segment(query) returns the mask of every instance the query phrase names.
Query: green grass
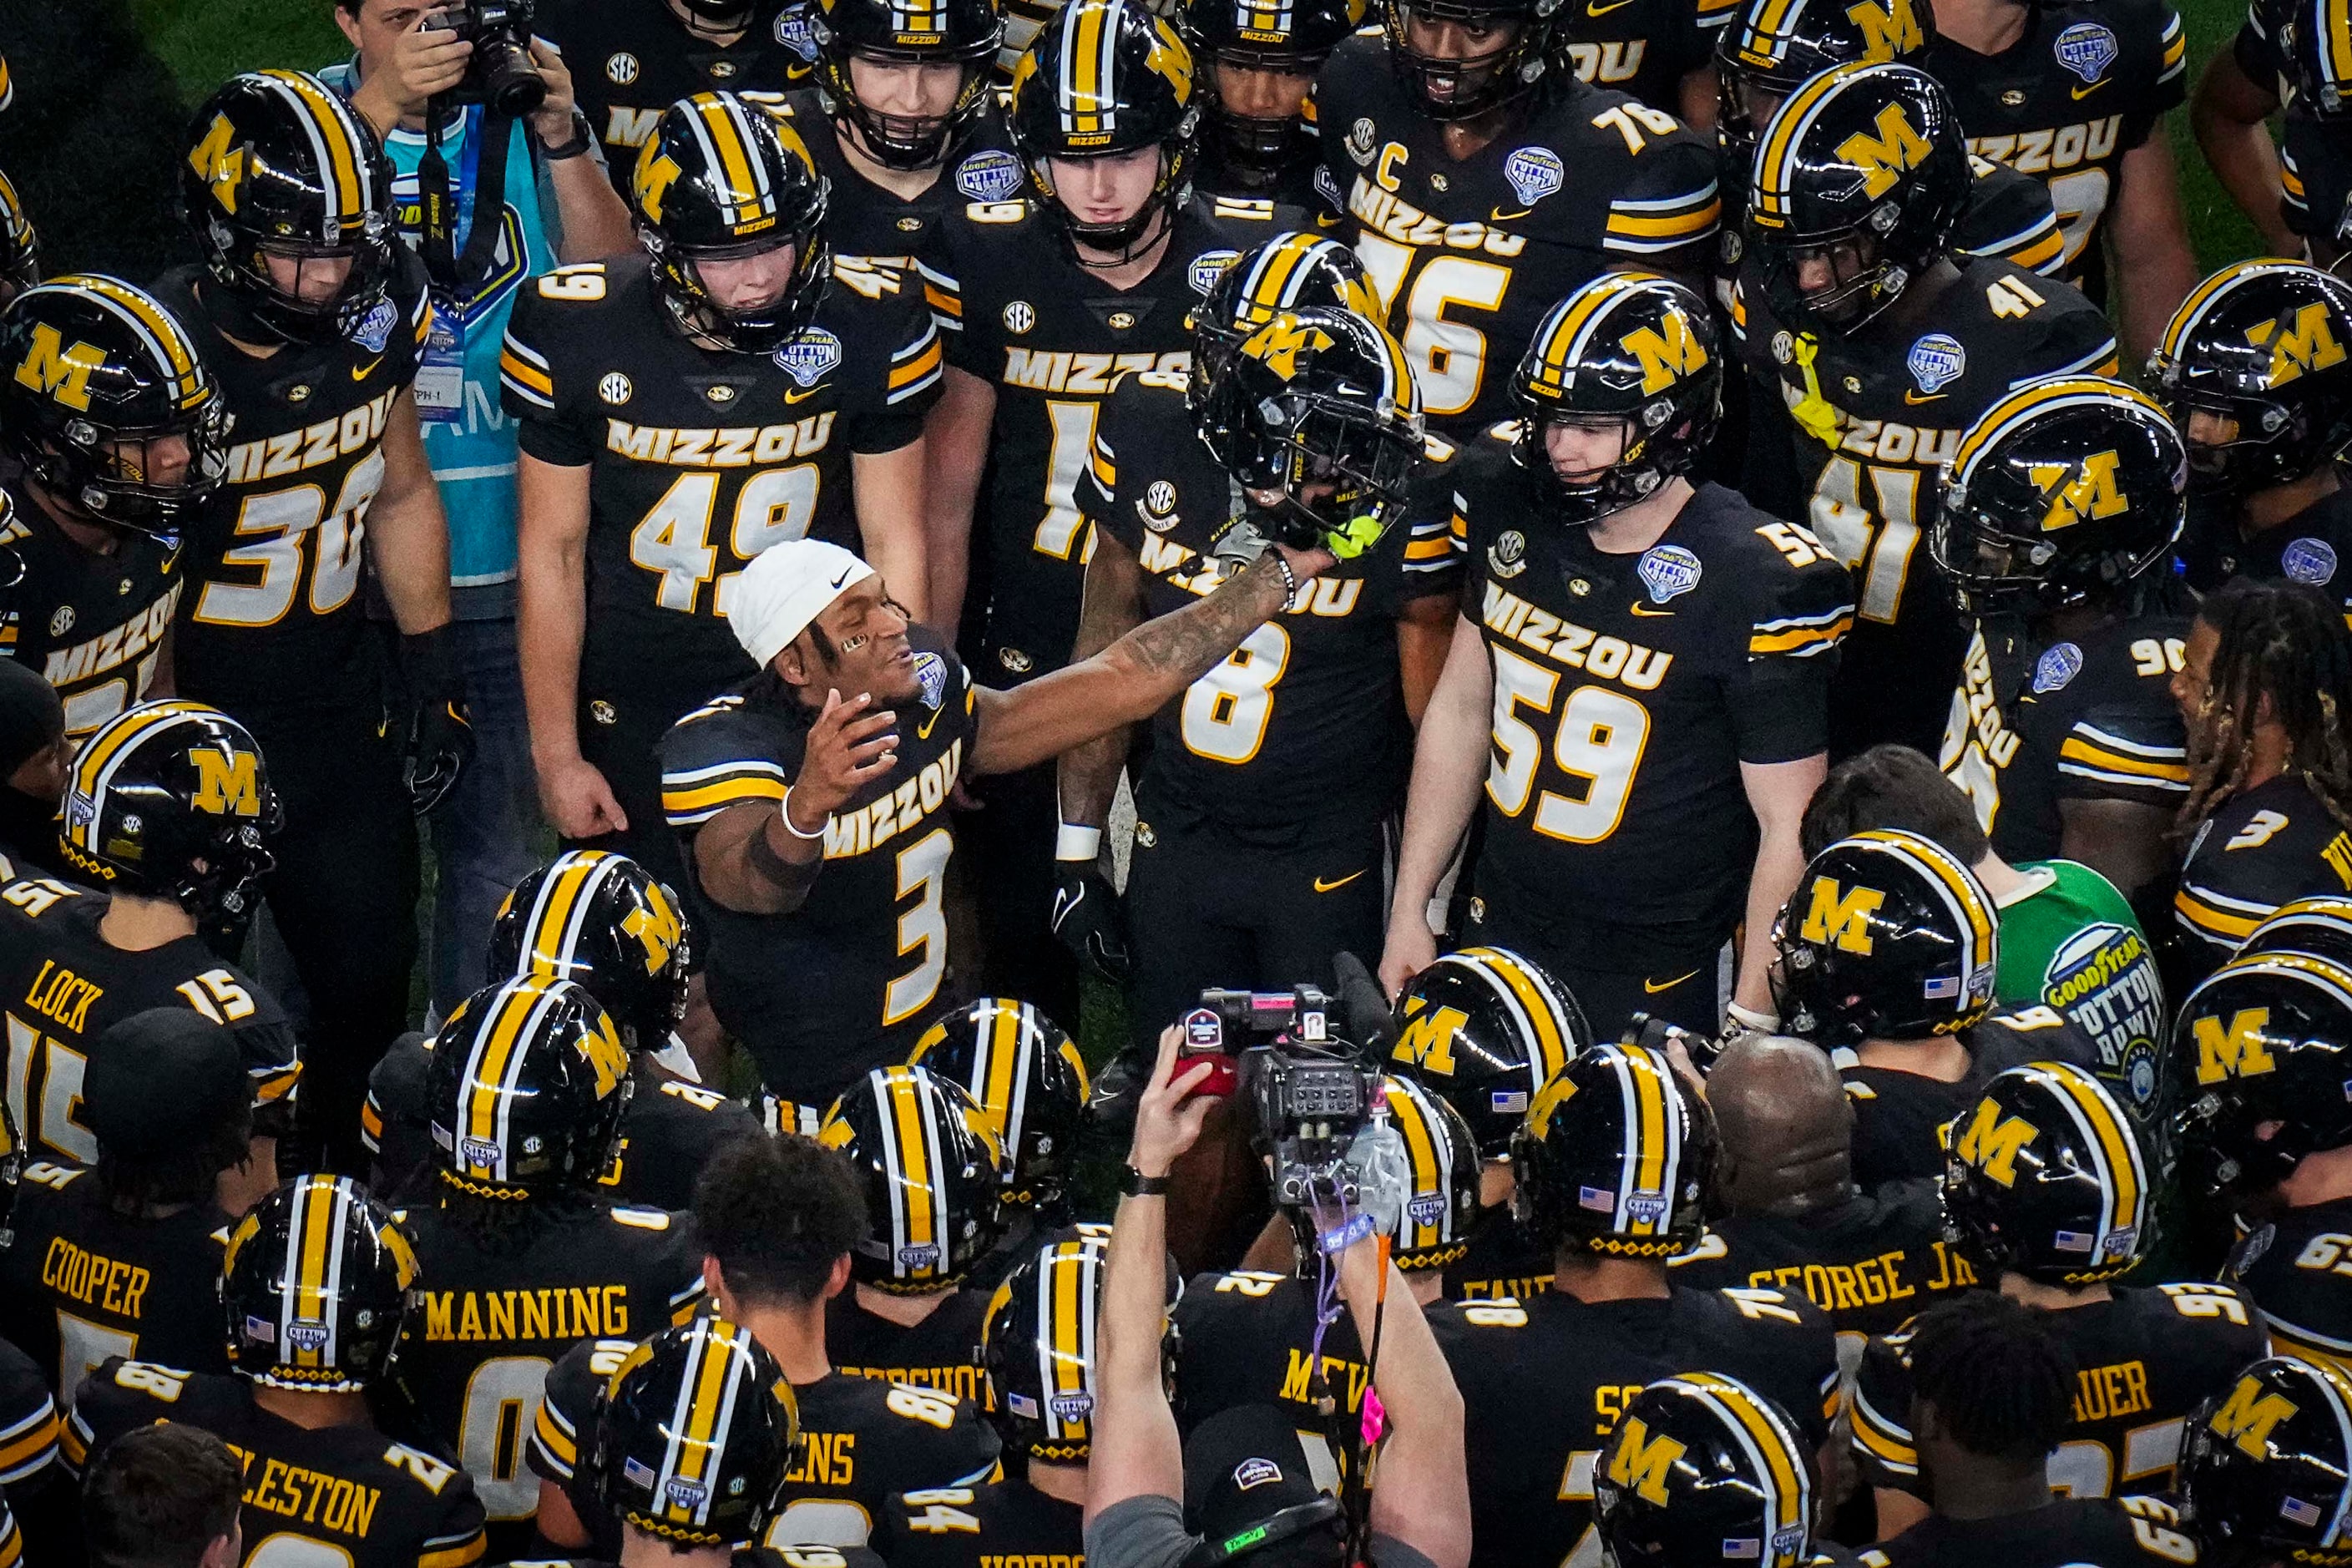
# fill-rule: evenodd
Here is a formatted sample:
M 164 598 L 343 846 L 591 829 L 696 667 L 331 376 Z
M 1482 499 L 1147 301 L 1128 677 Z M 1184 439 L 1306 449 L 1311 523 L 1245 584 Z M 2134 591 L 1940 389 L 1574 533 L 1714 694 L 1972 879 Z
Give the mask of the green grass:
M 133 9 L 150 43 L 174 75 L 184 97 L 195 103 L 226 78 L 245 70 L 267 68 L 313 68 L 348 58 L 350 51 L 332 17 L 332 0 L 133 0 Z
M 2202 271 L 2210 272 L 2230 262 L 2253 255 L 2263 248 L 2253 229 L 2225 194 L 2196 148 L 2185 107 L 2169 117 L 2169 129 L 2180 174 L 2181 196 L 2188 226 Z M 2182 16 L 2187 37 L 2191 89 L 2207 61 L 2217 50 L 2227 49 L 2244 17 L 2244 5 L 2231 0 L 2174 0 Z

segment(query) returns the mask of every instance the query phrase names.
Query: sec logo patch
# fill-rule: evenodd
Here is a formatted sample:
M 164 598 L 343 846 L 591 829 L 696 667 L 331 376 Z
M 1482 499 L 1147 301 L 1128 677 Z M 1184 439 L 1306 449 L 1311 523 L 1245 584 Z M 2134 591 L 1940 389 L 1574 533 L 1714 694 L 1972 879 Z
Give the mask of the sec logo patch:
M 632 53 L 621 52 L 610 56 L 605 63 L 604 73 L 611 83 L 625 86 L 633 83 L 641 73 L 640 61 Z
M 1024 334 L 1033 329 L 1036 321 L 1034 309 L 1027 301 L 1016 300 L 1007 303 L 1003 311 L 1003 321 L 1006 331 L 1016 335 Z
M 625 374 L 616 371 L 604 374 L 598 383 L 599 396 L 606 405 L 618 405 L 626 404 L 633 395 L 633 384 Z

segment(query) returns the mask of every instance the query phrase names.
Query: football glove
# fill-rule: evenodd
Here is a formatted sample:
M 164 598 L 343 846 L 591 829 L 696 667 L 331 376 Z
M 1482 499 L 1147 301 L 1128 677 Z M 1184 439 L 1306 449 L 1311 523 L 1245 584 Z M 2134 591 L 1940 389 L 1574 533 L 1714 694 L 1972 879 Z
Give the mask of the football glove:
M 1123 911 L 1115 891 L 1094 860 L 1072 860 L 1055 862 L 1055 887 L 1050 920 L 1052 931 L 1062 945 L 1077 958 L 1087 973 L 1108 984 L 1125 986 L 1132 971 L 1131 954 Z
M 401 675 L 406 700 L 406 717 L 403 731 L 403 774 L 415 814 L 422 818 L 446 801 L 474 756 L 476 742 L 454 645 L 454 626 L 446 624 L 426 633 L 401 637 Z

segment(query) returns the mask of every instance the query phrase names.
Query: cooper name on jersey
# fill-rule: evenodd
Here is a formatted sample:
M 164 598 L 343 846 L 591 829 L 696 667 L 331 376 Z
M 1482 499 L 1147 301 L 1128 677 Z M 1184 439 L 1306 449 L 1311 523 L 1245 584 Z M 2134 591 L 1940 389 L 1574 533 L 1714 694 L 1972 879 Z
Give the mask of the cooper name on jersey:
M 825 448 L 835 420 L 835 411 L 829 410 L 785 423 L 758 426 L 681 427 L 636 425 L 607 416 L 607 450 L 630 460 L 680 467 L 716 468 L 763 466 L 813 455 Z
M 1490 581 L 1485 584 L 1481 620 L 1490 632 L 1562 665 L 1641 690 L 1654 690 L 1664 680 L 1675 655 L 1577 625 L 1536 605 Z
M 283 477 L 330 464 L 367 450 L 382 440 L 392 405 L 404 386 L 395 384 L 336 417 L 255 440 L 238 443 L 229 449 L 224 483 L 232 486 Z

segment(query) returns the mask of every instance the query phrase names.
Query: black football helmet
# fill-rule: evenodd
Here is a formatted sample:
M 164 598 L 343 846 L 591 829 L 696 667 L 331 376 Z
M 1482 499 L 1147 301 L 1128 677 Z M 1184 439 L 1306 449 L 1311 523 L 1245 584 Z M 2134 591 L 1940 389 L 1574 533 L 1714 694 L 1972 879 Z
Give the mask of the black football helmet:
M 586 1476 L 597 1498 L 622 1521 L 682 1547 L 722 1546 L 761 1536 L 799 1446 L 797 1403 L 792 1386 L 772 1356 L 741 1328 L 707 1311 L 654 1334 L 629 1351 L 596 1399 Z
M 1107 1248 L 1100 1240 L 1082 1238 L 1051 1240 L 1025 1258 L 995 1289 L 983 1322 L 981 1360 L 983 1413 L 1008 1448 L 1032 1458 L 1082 1465 L 1088 1458 L 1096 1385 L 1097 1327 Z
M 597 1181 L 613 1159 L 622 1115 L 633 1090 L 628 1057 L 610 1019 L 583 987 L 568 981 L 525 974 L 488 984 L 453 1010 L 435 1038 L 426 1081 L 428 1121 L 442 1181 L 469 1195 L 517 1201 L 551 1189 L 585 1189 Z
M 162 304 L 146 292 L 112 278 L 79 274 L 26 289 L 0 310 L 0 448 L 14 458 L 35 485 L 90 520 L 174 541 L 226 474 L 226 440 L 233 417 L 192 336 Z M 179 458 L 177 473 L 151 472 Z
M 391 1213 L 350 1178 L 313 1174 L 294 1179 L 263 1199 L 236 1225 L 224 1261 L 221 1289 L 230 1365 L 255 1383 L 304 1392 L 359 1392 L 382 1379 L 400 1345 L 419 1270 L 417 1256 Z
M 2095 1076 L 2072 1065 L 2046 1061 L 2003 1071 L 1988 1082 L 1975 1106 L 1954 1122 L 1941 1184 L 1946 1231 L 1989 1282 L 2008 1270 L 2042 1283 L 2075 1287 L 2113 1279 L 2131 1269 L 2152 1244 L 2150 1168 L 2127 1114 Z
M 1440 122 L 1475 118 L 1531 91 L 1555 58 L 1556 37 L 1567 0 L 1382 0 L 1382 23 L 1391 70 L 1421 112 Z M 1475 57 L 1453 58 L 1424 53 L 1410 47 L 1408 26 L 1415 19 L 1433 24 L 1455 24 L 1482 38 L 1509 28 L 1509 37 L 1497 47 Z
M 1240 68 L 1313 78 L 1335 47 L 1364 25 L 1368 0 L 1300 0 L 1271 6 L 1246 0 L 1186 0 L 1177 14 L 1177 24 L 1200 73 L 1200 92 L 1210 112 L 1210 131 L 1223 165 L 1247 177 L 1271 183 L 1283 170 L 1313 154 L 1318 141 L 1299 115 L 1273 118 L 1246 116 L 1220 100 L 1214 68 L 1219 62 Z
M 1003 1200 L 1010 1205 L 1055 1208 L 1061 1204 L 1090 1086 L 1084 1060 L 1075 1039 L 1039 1010 L 1012 998 L 982 998 L 933 1025 L 921 1037 L 908 1063 L 956 1082 L 969 1092 L 993 1131 L 1003 1157 Z
M 819 1142 L 843 1152 L 857 1169 L 868 1212 L 869 1234 L 851 1254 L 854 1279 L 890 1294 L 927 1294 L 958 1285 L 1002 1235 L 1002 1153 L 987 1115 L 961 1086 L 922 1067 L 895 1066 L 873 1069 L 834 1101 L 819 1129 Z
M 240 723 L 208 705 L 172 699 L 131 707 L 94 731 L 79 751 L 62 807 L 59 843 L 63 858 L 95 886 L 173 901 L 204 919 L 247 910 L 259 879 L 276 864 L 267 846 L 283 824 L 282 810 L 257 743 Z
M 1247 337 L 1280 314 L 1307 306 L 1326 306 L 1350 310 L 1378 321 L 1384 315 L 1356 250 L 1334 239 L 1295 231 L 1243 252 L 1223 268 L 1192 314 L 1193 347 L 1187 389 L 1187 405 L 1197 420 L 1205 405 L 1208 390 Z
M 2320 895 L 2284 903 L 2252 929 L 2234 956 L 2285 952 L 2313 953 L 2352 971 L 2352 899 L 2338 895 Z
M 2180 304 L 2148 364 L 2149 382 L 2188 445 L 2189 486 L 2194 492 L 2227 494 L 2299 479 L 2338 456 L 2352 440 L 2352 284 L 2311 266 L 2276 259 L 2237 263 L 2207 279 Z M 2217 441 L 2195 440 L 2191 424 L 2200 413 L 2222 424 Z
M 1390 1256 L 1400 1270 L 1409 1273 L 1443 1271 L 1465 1256 L 1478 1217 L 1481 1163 L 1474 1134 L 1461 1112 L 1440 1095 L 1416 1079 L 1390 1075 L 1382 1079 L 1391 1122 L 1404 1141 L 1411 1185 Z
M 2212 1568 L 2263 1568 L 2285 1563 L 2347 1568 L 2352 1561 L 2352 1383 L 2333 1365 L 2275 1354 L 2243 1368 L 2226 1394 L 2211 1395 L 2188 1417 L 2176 1476 L 2183 1519 L 2198 1542 L 2200 1561 Z
M 1782 321 L 1817 331 L 1850 331 L 1881 314 L 1919 275 L 1942 257 L 1974 187 L 1967 146 L 1948 93 L 1937 81 L 1908 64 L 1857 63 L 1836 68 L 1808 81 L 1781 105 L 1759 137 L 1751 173 L 1750 226 L 1770 307 Z M 1811 265 L 1827 267 L 1827 281 L 1806 285 L 1800 274 Z
M 830 282 L 833 261 L 822 232 L 830 190 L 792 123 L 730 92 L 705 92 L 682 100 L 666 110 L 639 154 L 632 180 L 632 203 L 639 241 L 650 258 L 656 290 L 683 332 L 705 347 L 755 355 L 782 351 L 810 328 Z M 699 270 L 702 263 L 740 260 L 790 247 L 791 273 L 773 300 L 740 306 L 725 305 L 711 293 Z
M 1614 1568 L 1684 1568 L 1692 1564 L 1738 1561 L 1769 1568 L 1798 1568 L 1811 1561 L 1811 1458 L 1792 1417 L 1770 1398 L 1730 1377 L 1694 1372 L 1651 1384 L 1624 1406 L 1608 1449 L 1594 1465 L 1592 1492 L 1603 1554 Z
M 1725 163 L 1744 179 L 1752 163 L 1757 138 L 1778 107 L 1813 77 L 1848 63 L 1914 62 L 1936 36 L 1931 14 L 1915 0 L 1747 0 L 1740 12 L 1717 33 L 1716 56 L 1719 104 L 1717 131 Z
M 938 166 L 956 156 L 987 108 L 989 68 L 1003 37 L 1003 19 L 992 0 L 816 0 L 812 22 L 818 46 L 815 81 L 822 104 L 837 124 L 885 167 L 910 171 Z M 860 100 L 851 62 L 858 58 L 889 66 L 955 66 L 962 74 L 961 89 L 947 115 L 915 119 L 877 110 Z
M 4 305 L 16 292 L 37 286 L 40 281 L 37 233 L 25 204 L 4 173 L 0 173 L 0 305 Z
M 2292 0 L 2269 9 L 2276 31 L 2276 45 L 2295 86 L 2292 101 L 2299 115 L 2322 122 L 2352 117 L 2352 51 L 2344 41 L 2352 35 L 2352 5 L 2346 0 Z
M 530 874 L 509 894 L 494 921 L 486 970 L 495 975 L 537 975 L 576 982 L 603 1007 L 631 1052 L 662 1050 L 685 1013 L 691 977 L 699 970 L 700 944 L 691 914 L 678 896 L 633 858 L 604 851 L 573 850 Z
M 2168 1071 L 2184 1101 L 2175 1123 L 2176 1142 L 2188 1175 L 2210 1193 L 2259 1194 L 2289 1176 L 2305 1155 L 2352 1143 L 2352 971 L 2326 958 L 2305 952 L 2268 952 L 2240 956 L 2221 966 L 2189 993 L 2175 1020 Z M 2260 1129 L 2277 1123 L 2268 1138 Z
M 1592 1047 L 1592 1032 L 1572 994 L 1538 964 L 1508 950 L 1479 946 L 1443 956 L 1412 978 L 1398 994 L 1391 1027 L 1394 1039 L 1385 1070 L 1424 1085 L 1463 1114 L 1482 1161 L 1504 1159 L 1535 1098 L 1572 1059 Z
M 1039 197 L 1041 211 L 1057 225 L 1065 239 L 1126 261 L 1158 237 L 1160 223 L 1188 197 L 1200 115 L 1192 54 L 1172 27 L 1136 0 L 1068 0 L 1038 33 L 1014 67 L 1009 90 L 1009 130 Z M 1160 165 L 1151 194 L 1133 216 L 1118 223 L 1083 222 L 1056 197 L 1051 163 L 1132 152 L 1158 147 Z
M 1686 1090 L 1661 1051 L 1635 1045 L 1604 1044 L 1579 1055 L 1538 1095 L 1511 1145 L 1517 1180 L 1511 1205 L 1513 1215 L 1528 1237 L 1548 1250 L 1568 1247 L 1599 1256 L 1664 1259 L 1686 1251 L 1701 1237 L 1717 1151 L 1717 1130 L 1705 1102 Z
M 1250 521 L 1270 538 L 1296 548 L 1323 547 L 1345 560 L 1369 550 L 1400 514 L 1426 447 L 1418 388 L 1400 346 L 1377 321 L 1355 312 L 1317 306 L 1280 314 L 1251 332 L 1223 367 L 1196 421 L 1202 440 L 1244 490 L 1280 492 L 1271 507 L 1251 500 Z
M 14 1237 L 11 1218 L 18 1187 L 26 1163 L 25 1148 L 13 1113 L 4 1096 L 0 1096 L 0 1247 L 9 1245 Z
M 1547 314 L 1509 381 L 1510 395 L 1519 416 L 1512 454 L 1518 466 L 1541 478 L 1558 520 L 1572 525 L 1590 524 L 1645 499 L 1670 478 L 1690 471 L 1711 447 L 1720 417 L 1724 363 L 1706 304 L 1687 286 L 1653 273 L 1607 271 L 1562 300 Z M 1546 447 L 1546 432 L 1555 423 L 1594 428 L 1612 426 L 1623 435 L 1620 457 L 1587 481 L 1571 483 L 1558 471 Z
M 312 342 L 340 335 L 378 342 L 398 325 L 398 309 L 387 295 L 396 257 L 391 166 L 373 127 L 340 94 L 304 72 L 268 69 L 234 77 L 203 103 L 191 121 L 180 176 L 182 212 L 214 282 L 252 322 L 288 342 Z M 305 283 L 344 265 L 338 285 L 315 298 Z M 293 264 L 296 282 L 290 289 L 273 276 L 272 259 Z
M 1997 962 L 1997 915 L 1992 900 L 1972 873 L 1945 849 L 1917 836 L 1897 831 L 1871 831 L 1833 843 L 1811 859 L 1776 924 L 1773 990 L 1788 1032 L 1831 1049 L 1871 1038 L 1903 1040 L 1953 1034 L 1977 1024 L 1990 1010 Z
M 1964 605 L 1978 614 L 2049 612 L 2116 592 L 2168 558 L 2184 525 L 2187 458 L 2180 437 L 2164 410 L 2147 395 L 2119 383 L 2091 376 L 2054 376 L 2029 383 L 1993 405 L 1963 435 L 1943 479 L 1943 505 L 1929 539 L 1931 557 L 1956 586 Z

